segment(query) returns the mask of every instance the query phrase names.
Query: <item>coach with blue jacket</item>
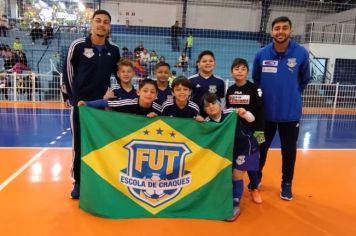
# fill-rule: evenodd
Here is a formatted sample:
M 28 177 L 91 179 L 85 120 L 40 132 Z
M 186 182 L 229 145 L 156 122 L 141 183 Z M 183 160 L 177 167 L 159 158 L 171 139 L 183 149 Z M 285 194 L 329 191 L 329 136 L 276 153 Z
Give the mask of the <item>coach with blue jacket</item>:
M 102 99 L 110 85 L 110 78 L 112 74 L 116 75 L 117 67 L 117 63 L 120 58 L 119 48 L 115 45 L 109 42 L 107 38 L 111 28 L 111 16 L 106 10 L 98 10 L 94 12 L 91 23 L 91 33 L 88 37 L 78 39 L 72 42 L 69 48 L 65 61 L 63 73 L 63 79 L 70 102 L 73 107 L 71 116 L 73 140 L 73 176 L 75 183 L 70 196 L 74 199 L 79 199 L 80 173 L 80 160 L 81 155 L 79 113 L 77 105 L 79 100 L 88 101 Z
M 278 129 L 281 143 L 282 155 L 282 175 L 281 192 L 280 197 L 285 200 L 292 200 L 292 183 L 296 158 L 297 142 L 299 131 L 299 123 L 302 113 L 302 92 L 310 80 L 309 55 L 305 48 L 290 39 L 292 24 L 289 18 L 283 16 L 275 19 L 272 23 L 272 34 L 273 42 L 268 45 L 257 52 L 254 60 L 252 76 L 254 81 L 262 90 L 264 100 L 266 125 L 265 126 L 265 137 L 266 141 L 260 146 L 260 166 L 259 177 L 261 182 L 263 168 L 266 160 L 268 150 L 275 135 Z

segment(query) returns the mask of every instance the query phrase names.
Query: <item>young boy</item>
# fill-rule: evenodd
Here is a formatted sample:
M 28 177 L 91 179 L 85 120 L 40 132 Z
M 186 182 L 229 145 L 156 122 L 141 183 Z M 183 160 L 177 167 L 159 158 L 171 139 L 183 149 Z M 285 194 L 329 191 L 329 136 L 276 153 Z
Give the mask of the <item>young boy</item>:
M 249 123 L 253 122 L 255 118 L 251 113 L 243 108 L 239 108 L 234 110 L 243 119 L 238 119 L 236 128 L 234 152 L 235 157 L 233 163 L 233 202 L 234 208 L 233 213 L 233 217 L 226 221 L 234 221 L 239 216 L 240 212 L 240 204 L 244 186 L 243 183 L 243 176 L 246 170 L 258 170 L 259 159 L 258 148 L 258 144 L 256 140 L 252 134 L 249 130 L 249 128 L 244 125 L 245 121 Z M 205 110 L 208 115 L 205 121 L 215 122 L 219 123 L 224 121 L 224 120 L 230 113 L 234 111 L 231 109 L 223 111 L 220 103 L 217 96 L 214 94 L 209 93 L 204 96 L 203 102 Z
M 192 86 L 190 81 L 184 76 L 179 76 L 172 82 L 172 90 L 173 98 L 169 99 L 163 103 L 162 108 L 162 115 L 167 116 L 187 118 L 194 118 L 202 121 L 204 119 L 199 116 L 199 106 L 192 101 L 188 101 L 192 91 Z
M 126 59 L 122 59 L 118 64 L 117 77 L 119 78 L 117 82 L 118 82 L 118 85 L 114 87 L 111 91 L 110 88 L 104 96 L 104 99 L 108 100 L 114 98 L 118 100 L 127 99 L 133 99 L 137 97 L 136 89 L 134 88 L 132 84 L 132 80 L 135 75 L 135 69 L 133 64 L 130 60 Z
M 191 81 L 193 88 L 192 95 L 192 99 L 195 103 L 199 105 L 200 109 L 200 114 L 204 117 L 206 116 L 203 105 L 202 99 L 205 93 L 207 92 L 216 94 L 219 100 L 224 98 L 225 92 L 225 84 L 224 80 L 220 77 L 213 74 L 215 66 L 215 57 L 212 51 L 206 50 L 207 51 L 202 51 L 199 55 L 197 60 L 197 64 L 199 72 L 189 78 Z
M 226 108 L 243 108 L 252 113 L 255 117 L 255 121 L 249 124 L 247 124 L 250 129 L 257 139 L 259 143 L 264 141 L 263 131 L 264 129 L 264 114 L 262 97 L 262 93 L 260 89 L 258 89 L 256 85 L 251 82 L 247 80 L 249 69 L 248 64 L 246 60 L 240 58 L 236 58 L 232 63 L 231 68 L 231 74 L 235 81 L 235 84 L 229 87 L 227 91 L 226 98 Z M 258 190 L 259 184 L 258 175 L 258 171 L 248 171 L 250 182 L 248 186 L 250 191 L 253 202 L 258 204 L 262 203 L 262 199 Z
M 157 100 L 155 102 L 161 105 L 167 100 L 167 99 L 172 98 L 172 94 L 171 89 L 169 86 L 168 80 L 171 74 L 170 71 L 170 66 L 168 63 L 164 62 L 158 62 L 155 68 L 155 76 L 157 80 L 158 92 Z
M 150 118 L 157 116 L 161 113 L 161 106 L 153 101 L 157 98 L 157 90 L 158 90 L 156 82 L 150 79 L 145 79 L 139 82 L 139 88 L 137 92 L 138 98 L 133 99 L 115 100 L 108 100 L 110 101 L 104 99 L 92 101 L 84 102 L 86 101 L 79 101 L 77 106 L 85 105 L 97 108 L 101 108 L 108 107 L 115 111 L 130 113 L 141 115 L 144 115 Z

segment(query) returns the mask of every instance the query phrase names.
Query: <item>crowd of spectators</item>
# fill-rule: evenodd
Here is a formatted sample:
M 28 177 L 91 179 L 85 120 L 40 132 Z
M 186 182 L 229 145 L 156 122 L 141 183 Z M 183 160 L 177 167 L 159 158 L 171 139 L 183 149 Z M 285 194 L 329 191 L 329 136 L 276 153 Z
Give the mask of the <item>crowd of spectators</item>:
M 149 77 L 153 78 L 154 69 L 157 63 L 162 61 L 164 62 L 166 57 L 162 56 L 159 57 L 156 50 L 150 50 L 144 47 L 143 42 L 141 42 L 134 48 L 133 52 L 129 50 L 126 46 L 122 48 L 122 58 L 132 60 L 135 68 L 135 72 L 138 77 L 144 78 Z

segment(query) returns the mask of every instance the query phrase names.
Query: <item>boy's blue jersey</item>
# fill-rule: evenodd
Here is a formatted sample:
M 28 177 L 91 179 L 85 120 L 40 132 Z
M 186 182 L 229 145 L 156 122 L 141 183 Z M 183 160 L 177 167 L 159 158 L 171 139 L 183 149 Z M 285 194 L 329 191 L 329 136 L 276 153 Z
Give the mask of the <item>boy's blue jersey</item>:
M 309 55 L 307 50 L 294 41 L 290 40 L 287 50 L 283 53 L 276 52 L 272 43 L 258 51 L 255 57 L 253 67 L 252 77 L 255 84 L 261 88 L 263 93 L 265 113 L 265 118 L 267 121 L 278 122 L 283 122 L 298 121 L 302 114 L 302 99 L 301 95 L 303 90 L 310 80 L 310 76 Z
M 179 117 L 184 118 L 191 118 L 196 117 L 199 113 L 199 109 L 198 105 L 191 101 L 188 101 L 186 105 L 183 109 L 181 109 L 178 107 L 174 98 L 170 99 L 167 100 L 167 101 L 163 103 L 162 108 L 162 115 L 167 116 Z
M 202 101 L 204 94 L 208 92 L 216 94 L 220 99 L 224 98 L 225 94 L 225 83 L 223 79 L 221 77 L 213 75 L 206 79 L 199 74 L 195 74 L 190 77 L 189 78 L 192 84 L 193 89 L 192 90 L 192 101 L 193 101 L 201 107 L 203 101 Z
M 113 100 L 108 101 L 103 99 L 92 101 L 87 102 L 86 105 L 90 107 L 99 108 L 103 108 L 108 107 L 115 111 L 129 113 L 141 115 L 146 115 L 154 111 L 157 115 L 161 114 L 161 107 L 158 103 L 153 102 L 151 106 L 147 108 L 141 107 L 139 104 L 139 98 L 134 98 L 136 99 Z
M 158 93 L 157 98 L 155 101 L 157 103 L 161 105 L 167 100 L 172 98 L 172 96 L 173 98 L 171 89 L 168 85 L 165 90 L 158 89 Z
M 117 100 L 128 99 L 133 99 L 138 97 L 137 92 L 136 94 L 136 90 L 132 85 L 132 89 L 129 91 L 127 91 L 124 89 L 119 85 L 116 86 L 111 89 L 116 97 L 115 99 Z

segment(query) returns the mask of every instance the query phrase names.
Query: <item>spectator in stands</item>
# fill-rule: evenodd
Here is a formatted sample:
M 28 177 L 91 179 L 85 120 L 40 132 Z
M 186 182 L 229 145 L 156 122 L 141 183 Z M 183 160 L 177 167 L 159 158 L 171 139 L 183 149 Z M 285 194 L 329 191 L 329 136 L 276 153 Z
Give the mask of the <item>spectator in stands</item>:
M 22 43 L 18 37 L 16 37 L 14 42 L 13 45 L 13 49 L 16 51 L 21 51 L 23 50 L 23 46 Z
M 193 36 L 192 31 L 189 31 L 186 41 L 185 47 L 185 51 L 187 54 L 188 58 L 192 59 L 191 52 L 192 52 L 193 42 Z
M 160 62 L 165 62 L 166 60 L 165 56 L 160 56 L 159 61 Z
M 265 112 L 265 128 L 264 132 L 265 138 L 265 142 L 260 145 L 260 158 L 259 181 L 262 177 L 262 172 L 266 159 L 268 150 L 278 129 L 281 144 L 282 162 L 282 176 L 280 197 L 284 200 L 290 201 L 293 197 L 292 190 L 292 183 L 296 158 L 299 129 L 299 123 L 302 113 L 302 92 L 310 80 L 310 76 L 309 55 L 306 49 L 294 41 L 290 39 L 292 31 L 292 25 L 291 21 L 288 17 L 282 16 L 272 20 L 271 34 L 273 41 L 257 52 L 254 60 L 253 67 L 252 77 L 257 86 L 262 89 Z
M 140 56 L 141 52 L 143 52 L 144 48 L 145 50 L 143 43 L 144 42 L 140 42 L 140 43 L 134 50 L 135 57 L 136 56 Z
M 43 31 L 40 27 L 40 24 L 37 22 L 35 22 L 34 25 L 35 26 L 31 29 L 30 34 L 32 40 L 32 44 L 35 44 L 35 40 L 41 38 L 43 38 Z
M 1 71 L 0 72 L 0 94 L 4 94 L 6 101 L 9 97 L 7 96 L 9 95 L 8 90 L 9 86 L 10 88 L 9 82 L 7 77 L 7 73 L 3 70 Z
M 21 60 L 16 63 L 15 64 L 10 70 L 10 71 L 15 72 L 19 74 L 20 74 L 24 73 L 22 72 L 26 70 L 28 71 L 31 70 L 27 65 L 25 65 L 23 60 Z
M 189 59 L 185 52 L 181 52 L 183 53 L 179 56 L 178 61 L 178 63 L 174 66 L 182 68 L 182 71 L 185 72 L 187 71 L 188 67 L 188 61 Z
M 150 55 L 147 50 L 148 49 L 144 49 L 140 54 L 140 64 L 146 69 L 144 70 L 148 72 L 149 70 L 149 63 Z
M 140 58 L 138 56 L 135 60 L 134 58 L 134 66 L 136 75 L 141 78 L 145 78 L 147 75 L 147 73 L 144 67 L 145 66 L 142 66 L 140 62 Z
M 127 47 L 123 47 L 122 50 L 123 51 L 122 54 L 122 58 L 124 59 L 133 60 L 133 53 L 130 51 L 129 50 Z
M 153 72 L 155 67 L 158 62 L 158 56 L 155 50 L 152 50 L 150 54 L 149 63 L 149 73 L 147 74 L 152 75 L 153 75 Z
M 5 48 L 4 61 L 4 66 L 5 70 L 10 70 L 16 63 L 15 55 L 12 51 L 11 48 L 7 46 L 6 50 Z
M 53 28 L 51 24 L 51 22 L 47 22 L 47 23 L 44 30 L 43 35 L 43 40 L 44 40 L 42 44 L 43 45 L 48 45 L 48 43 L 50 43 L 54 36 L 53 33 Z
M 8 45 L 4 44 L 0 44 L 0 57 L 5 58 L 7 51 L 7 49 L 10 47 Z
M 179 21 L 176 21 L 174 25 L 172 26 L 171 27 L 171 37 L 172 51 L 180 51 L 179 48 L 179 40 L 178 38 L 180 34 L 181 28 L 179 26 Z
M 0 37 L 2 36 L 7 37 L 7 32 L 9 27 L 9 23 L 7 17 L 7 15 L 3 14 L 0 18 Z
M 28 66 L 26 54 L 22 51 L 15 51 L 13 52 L 15 60 L 16 63 L 20 61 L 24 61 L 22 62 L 27 66 Z

